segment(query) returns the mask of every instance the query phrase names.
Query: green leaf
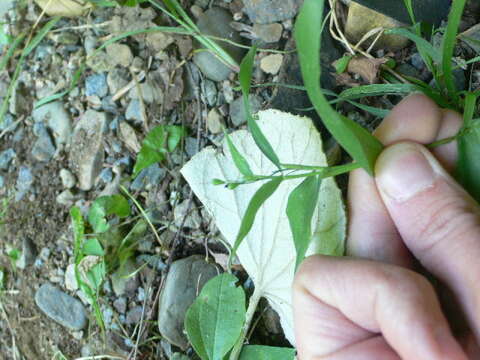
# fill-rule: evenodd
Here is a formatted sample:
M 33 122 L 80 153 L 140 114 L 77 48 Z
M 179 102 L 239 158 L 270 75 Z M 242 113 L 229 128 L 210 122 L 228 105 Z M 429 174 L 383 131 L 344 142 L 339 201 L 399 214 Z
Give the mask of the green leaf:
M 464 128 L 457 140 L 458 148 L 457 178 L 470 194 L 479 202 L 480 202 L 480 144 L 480 120 L 473 120 L 478 96 L 472 93 L 467 93 L 465 100 L 464 121 Z
M 84 237 L 84 233 L 85 229 L 83 217 L 79 208 L 77 207 L 73 207 L 70 211 L 70 215 L 71 217 L 74 235 L 75 254 L 79 254 Z
M 249 94 L 251 86 L 251 82 L 254 60 L 256 51 L 256 47 L 254 46 L 249 51 L 242 61 L 240 68 L 239 78 L 242 91 L 246 116 L 249 129 L 255 142 L 265 156 L 280 169 L 280 161 L 277 156 L 271 145 L 262 132 L 256 121 L 252 116 L 249 98 Z
M 296 351 L 292 348 L 273 347 L 269 346 L 253 345 L 248 345 L 243 347 L 240 357 L 240 360 L 294 360 Z
M 87 277 L 90 283 L 90 284 L 95 291 L 99 290 L 105 278 L 106 274 L 106 265 L 104 261 L 101 261 L 95 265 L 90 269 L 87 272 Z
M 147 135 L 142 144 L 142 147 L 137 157 L 137 160 L 134 167 L 133 178 L 134 178 L 138 175 L 140 171 L 155 163 L 163 161 L 165 158 L 167 153 L 174 151 L 181 141 L 183 137 L 185 137 L 187 133 L 186 128 L 182 126 L 177 126 L 169 125 L 171 126 L 159 125 L 152 129 Z
M 452 60 L 454 56 L 454 52 L 458 30 L 461 20 L 464 8 L 466 4 L 466 0 L 454 0 L 452 4 L 448 19 L 447 26 L 443 39 L 442 50 L 443 56 L 442 65 L 445 84 L 450 97 L 457 103 L 459 98 L 455 84 L 453 72 Z
M 296 250 L 296 263 L 295 268 L 297 268 L 304 258 L 312 237 L 312 218 L 318 203 L 318 199 L 321 183 L 321 179 L 317 176 L 314 176 L 305 178 L 290 194 L 288 200 L 286 211 Z
M 347 70 L 350 60 L 354 57 L 351 55 L 344 55 L 343 57 L 336 61 L 334 65 L 337 73 L 339 74 L 343 73 Z
M 442 56 L 439 50 L 433 47 L 433 45 L 426 40 L 420 36 L 405 28 L 393 28 L 385 31 L 385 34 L 389 34 L 402 36 L 409 39 L 414 42 L 418 50 L 422 52 L 423 54 L 427 54 L 430 58 L 438 64 L 441 64 Z
M 339 98 L 347 100 L 352 100 L 370 96 L 398 95 L 405 95 L 419 90 L 418 86 L 410 84 L 373 84 L 371 85 L 365 85 L 347 89 L 340 93 Z
M 105 196 L 100 197 L 95 200 L 91 206 L 88 215 L 88 220 L 93 229 L 95 233 L 100 233 L 104 232 L 108 230 L 109 226 L 107 222 L 106 217 L 110 215 L 116 215 L 120 217 L 126 217 L 130 215 L 130 206 L 127 200 L 121 195 L 117 195 Z
M 84 255 L 104 256 L 105 254 L 103 248 L 98 239 L 94 238 L 93 238 L 86 241 L 83 246 L 83 251 Z
M 185 320 L 185 328 L 189 339 L 198 355 L 204 360 L 222 360 L 224 356 L 228 353 L 238 339 L 245 320 L 245 295 L 242 288 L 236 286 L 238 279 L 230 274 L 226 273 L 217 276 L 207 282 L 198 297 L 187 312 Z
M 321 48 L 320 43 L 323 19 L 324 0 L 305 0 L 295 25 L 294 35 L 297 45 L 297 49 L 303 78 L 309 97 L 317 112 L 321 117 L 326 127 L 345 150 L 366 170 L 373 175 L 375 162 L 383 147 L 381 143 L 372 135 L 355 122 L 347 118 L 342 116 L 333 109 L 324 95 L 320 87 L 320 77 L 321 73 L 320 64 L 320 52 Z
M 279 186 L 282 181 L 282 177 L 277 177 L 263 184 L 256 192 L 250 201 L 245 213 L 242 218 L 241 224 L 233 247 L 230 256 L 232 258 L 245 237 L 247 236 L 252 227 L 257 213 L 260 208 L 265 202 L 276 190 Z
M 23 49 L 22 56 L 24 57 L 28 56 L 38 45 L 53 27 L 60 21 L 61 17 L 55 17 L 44 25 L 31 41 L 29 43 L 26 48 Z
M 233 143 L 229 134 L 225 131 L 224 132 L 225 136 L 228 146 L 230 152 L 233 160 L 237 168 L 240 172 L 243 175 L 247 177 L 253 175 L 253 172 L 252 172 L 248 163 L 241 153 L 238 150 Z

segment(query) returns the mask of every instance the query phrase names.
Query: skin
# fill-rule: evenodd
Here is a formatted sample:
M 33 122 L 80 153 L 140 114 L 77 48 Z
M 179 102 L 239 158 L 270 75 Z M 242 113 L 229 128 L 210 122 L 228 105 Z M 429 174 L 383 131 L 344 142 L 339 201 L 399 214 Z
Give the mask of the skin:
M 480 318 L 480 207 L 452 177 L 457 156 L 455 143 L 447 144 L 430 151 L 423 145 L 455 135 L 462 125 L 462 117 L 453 111 L 441 109 L 427 97 L 415 93 L 398 104 L 380 125 L 375 134 L 387 147 L 377 160 L 374 179 L 362 170 L 351 173 L 349 188 L 349 204 L 350 220 L 347 247 L 348 257 L 341 258 L 316 256 L 306 259 L 299 269 L 294 282 L 293 302 L 296 340 L 299 360 L 366 360 L 375 359 L 462 360 L 479 358 Z

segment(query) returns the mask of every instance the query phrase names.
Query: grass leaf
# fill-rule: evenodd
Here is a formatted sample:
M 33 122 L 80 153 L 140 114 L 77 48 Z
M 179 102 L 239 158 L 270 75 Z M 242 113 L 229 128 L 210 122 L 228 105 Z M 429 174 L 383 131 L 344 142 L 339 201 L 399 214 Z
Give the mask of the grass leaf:
M 374 84 L 370 85 L 365 85 L 347 89 L 340 93 L 339 98 L 344 99 L 352 100 L 370 96 L 398 95 L 404 95 L 409 94 L 415 91 L 418 91 L 419 87 L 415 85 L 409 84 Z
M 296 250 L 296 263 L 295 268 L 297 268 L 304 258 L 312 237 L 312 218 L 318 203 L 318 198 L 320 189 L 321 179 L 317 176 L 312 177 L 308 177 L 299 184 L 289 195 L 286 211 Z
M 326 127 L 345 150 L 365 169 L 371 174 L 373 174 L 375 161 L 383 148 L 382 144 L 372 135 L 355 122 L 347 118 L 342 116 L 333 109 L 322 92 L 320 86 L 321 64 L 320 59 L 321 37 L 322 29 L 324 4 L 325 0 L 305 0 L 295 25 L 294 36 L 296 41 L 303 78 L 309 97 L 317 112 L 321 117 Z
M 420 36 L 405 28 L 393 28 L 385 31 L 385 34 L 399 35 L 408 39 L 414 42 L 417 48 L 421 54 L 426 54 L 434 61 L 438 64 L 440 64 L 442 60 L 442 55 L 438 49 L 434 48 L 432 44 Z
M 231 252 L 230 259 L 234 256 L 238 248 L 243 240 L 248 234 L 252 227 L 257 213 L 260 208 L 265 202 L 275 191 L 279 186 L 282 180 L 280 177 L 278 177 L 263 184 L 256 192 L 252 198 L 242 218 L 241 224 L 233 247 Z
M 243 348 L 240 356 L 240 360 L 294 360 L 296 351 L 292 348 L 274 347 L 269 346 L 253 345 L 248 345 Z
M 88 220 L 93 229 L 95 233 L 100 233 L 104 232 L 108 230 L 109 226 L 106 219 L 106 216 L 115 214 L 120 217 L 126 217 L 130 215 L 130 206 L 127 200 L 121 195 L 117 195 L 105 196 L 100 197 L 95 200 L 91 206 L 88 215 Z
M 251 86 L 251 82 L 254 60 L 256 51 L 256 47 L 252 47 L 242 61 L 240 68 L 239 78 L 242 91 L 246 116 L 249 129 L 256 144 L 267 158 L 279 168 L 280 168 L 280 161 L 272 147 L 262 132 L 252 115 L 249 98 L 249 94 Z
M 253 175 L 253 173 L 247 161 L 234 145 L 229 134 L 225 130 L 224 132 L 225 136 L 229 150 L 231 154 L 233 160 L 238 170 L 239 170 L 241 174 L 247 177 Z
M 457 103 L 459 99 L 454 80 L 452 59 L 453 59 L 458 30 L 466 3 L 466 0 L 454 0 L 452 4 L 444 37 L 442 47 L 443 58 L 442 63 L 444 81 L 450 97 Z
M 339 74 L 344 73 L 347 69 L 350 62 L 350 60 L 354 57 L 351 55 L 344 55 L 344 56 L 335 62 L 334 65 L 337 73 Z
M 224 273 L 215 277 L 207 282 L 203 288 L 200 294 L 187 312 L 185 319 L 185 327 L 188 337 L 194 348 L 203 360 L 222 360 L 234 345 L 240 335 L 245 319 L 245 295 L 242 288 L 236 286 L 238 279 L 234 276 L 228 273 Z

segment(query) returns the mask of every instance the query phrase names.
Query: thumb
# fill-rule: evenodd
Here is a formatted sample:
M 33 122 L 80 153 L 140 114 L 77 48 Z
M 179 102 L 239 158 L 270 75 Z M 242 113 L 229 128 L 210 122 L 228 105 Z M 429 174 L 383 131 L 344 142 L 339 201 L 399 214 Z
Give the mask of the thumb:
M 427 269 L 448 285 L 456 294 L 478 339 L 480 338 L 480 318 L 477 313 L 480 308 L 480 238 L 480 210 L 477 203 L 456 183 L 427 149 L 415 143 L 399 143 L 386 149 L 379 158 L 376 165 L 376 182 L 383 200 L 405 244 Z

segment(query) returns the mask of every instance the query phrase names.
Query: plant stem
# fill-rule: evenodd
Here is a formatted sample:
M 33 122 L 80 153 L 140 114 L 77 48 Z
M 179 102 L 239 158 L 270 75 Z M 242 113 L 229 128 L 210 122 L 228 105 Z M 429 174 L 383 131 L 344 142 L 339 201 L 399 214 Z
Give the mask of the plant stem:
M 244 326 L 243 327 L 239 338 L 233 348 L 230 354 L 229 360 L 237 360 L 239 357 L 244 343 L 254 316 L 255 311 L 262 296 L 262 292 L 259 288 L 255 287 L 255 290 L 250 298 L 248 307 L 246 313 Z

